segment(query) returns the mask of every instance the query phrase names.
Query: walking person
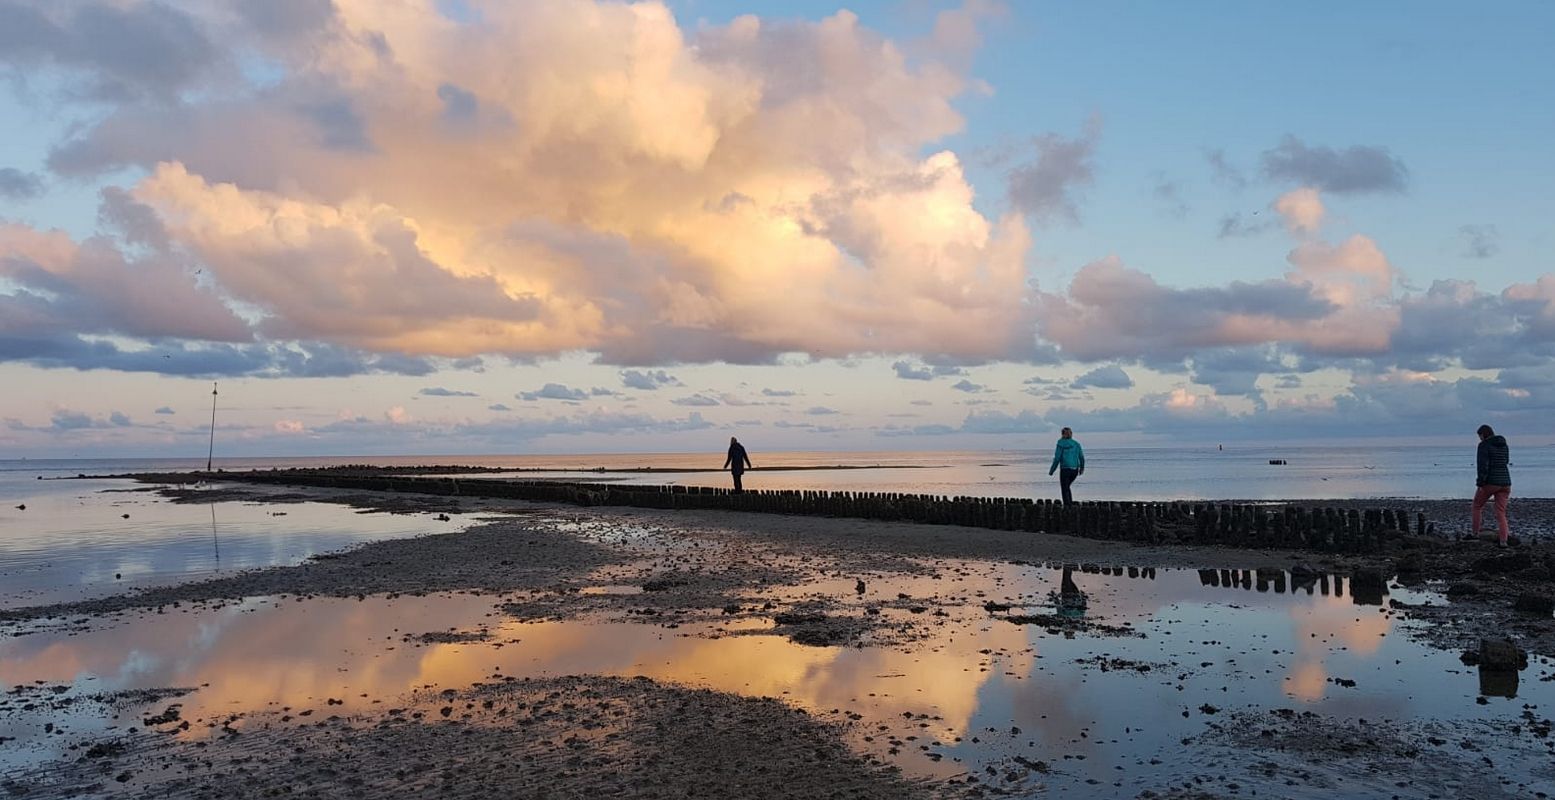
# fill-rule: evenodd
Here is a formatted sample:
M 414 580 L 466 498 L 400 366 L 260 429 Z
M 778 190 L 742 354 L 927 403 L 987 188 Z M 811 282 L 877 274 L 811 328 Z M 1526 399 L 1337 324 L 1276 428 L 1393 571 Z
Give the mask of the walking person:
M 731 470 L 735 493 L 743 493 L 742 476 L 744 471 L 752 466 L 745 448 L 739 443 L 735 437 L 731 437 L 729 450 L 723 468 Z
M 1050 477 L 1056 470 L 1059 474 L 1062 499 L 1065 506 L 1072 505 L 1071 485 L 1085 471 L 1085 461 L 1082 446 L 1073 437 L 1072 428 L 1064 427 L 1061 431 L 1061 437 L 1057 442 L 1053 461 L 1049 473 Z
M 1477 490 L 1473 499 L 1471 515 L 1473 537 L 1478 538 L 1480 533 L 1483 508 L 1488 501 L 1494 500 L 1500 547 L 1507 547 L 1509 537 L 1509 527 L 1507 512 L 1511 489 L 1511 479 L 1509 469 L 1509 448 L 1505 437 L 1494 432 L 1489 424 L 1478 427 L 1479 442 L 1476 461 L 1477 471 L 1476 482 Z

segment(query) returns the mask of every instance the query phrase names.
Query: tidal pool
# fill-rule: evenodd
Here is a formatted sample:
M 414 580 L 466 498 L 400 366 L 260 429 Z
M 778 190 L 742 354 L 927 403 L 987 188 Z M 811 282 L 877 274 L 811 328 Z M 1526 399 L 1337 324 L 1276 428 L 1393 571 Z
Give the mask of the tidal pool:
M 1064 788 L 1078 796 L 1131 797 L 1196 773 L 1201 750 L 1184 742 L 1240 711 L 1289 709 L 1349 720 L 1448 723 L 1512 722 L 1555 701 L 1555 665 L 1539 658 L 1513 682 L 1482 686 L 1479 674 L 1456 656 L 1415 642 L 1390 601 L 1442 602 L 1433 592 L 1392 587 L 1380 606 L 1357 602 L 1341 583 L 1292 588 L 1286 574 L 1260 582 L 1253 573 L 1156 569 L 1072 573 L 1086 608 L 1054 609 L 1061 572 L 1044 566 L 941 562 L 935 574 L 871 580 L 860 595 L 851 580 L 828 578 L 762 593 L 778 607 L 803 598 L 834 596 L 851 613 L 873 605 L 883 617 L 915 622 L 918 638 L 886 646 L 805 647 L 781 636 L 752 605 L 739 615 L 666 625 L 596 611 L 575 620 L 517 621 L 499 610 L 512 596 L 462 594 L 338 599 L 263 598 L 217 607 L 173 608 L 63 625 L 60 620 L 10 628 L 0 644 L 0 685 L 14 691 L 0 700 L 0 770 L 18 770 L 69 757 L 72 744 L 139 726 L 141 717 L 179 702 L 184 720 L 216 720 L 245 712 L 283 709 L 370 715 L 415 691 L 463 687 L 495 678 L 575 675 L 644 676 L 670 683 L 778 699 L 847 724 L 849 745 L 900 765 L 910 775 L 939 778 L 973 775 L 1017 794 Z M 116 718 L 78 697 L 169 686 L 195 689 L 183 697 L 122 709 Z M 1497 758 L 1498 770 L 1513 780 L 1535 783 L 1537 765 Z M 1089 629 L 1008 620 L 1060 612 L 1091 624 Z M 631 603 L 630 587 L 601 586 L 600 597 Z M 927 600 L 917 611 L 887 604 L 903 595 Z M 208 729 L 198 724 L 179 735 L 203 737 Z

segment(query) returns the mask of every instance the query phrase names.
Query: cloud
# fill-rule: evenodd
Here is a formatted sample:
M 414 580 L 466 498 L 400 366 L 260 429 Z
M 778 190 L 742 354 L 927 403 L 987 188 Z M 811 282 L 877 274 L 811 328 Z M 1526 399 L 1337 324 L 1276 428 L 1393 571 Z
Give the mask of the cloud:
M 1072 222 L 1078 221 L 1077 189 L 1094 183 L 1094 165 L 1092 160 L 1101 134 L 1100 117 L 1092 117 L 1085 125 L 1080 135 L 1073 139 L 1066 139 L 1056 134 L 1045 134 L 1032 140 L 1038 155 L 1033 162 L 1015 167 L 1009 174 L 1009 201 L 1014 208 L 1038 221 L 1062 219 Z
M 672 404 L 683 406 L 701 407 L 716 406 L 721 404 L 717 398 L 702 393 L 698 393 L 684 397 L 671 400 Z
M 1318 230 L 1324 218 L 1325 210 L 1318 190 L 1308 187 L 1302 187 L 1290 191 L 1279 197 L 1273 204 L 1273 208 L 1282 218 L 1287 229 L 1294 234 L 1312 233 Z
M 837 410 L 823 406 L 817 406 L 809 408 L 804 412 L 808 415 L 815 416 L 834 415 L 839 413 Z
M 965 370 L 958 366 L 947 364 L 928 365 L 918 364 L 906 360 L 893 363 L 892 367 L 897 377 L 905 380 L 928 381 L 941 377 L 966 375 Z
M 127 427 L 133 424 L 129 416 L 119 411 L 113 411 L 109 416 L 109 423 L 118 427 Z
M 1134 387 L 1134 381 L 1122 368 L 1116 365 L 1099 367 L 1076 378 L 1071 384 L 1072 388 L 1126 389 Z
M 119 260 L 177 272 L 147 285 L 168 294 L 206 292 L 245 323 L 221 339 L 199 329 L 173 334 L 191 341 L 232 341 L 236 333 L 268 341 L 317 342 L 368 352 L 457 359 L 481 353 L 528 359 L 586 350 L 610 364 L 771 363 L 787 352 L 828 359 L 881 352 L 989 361 L 1032 347 L 1025 263 L 1031 237 L 1020 215 L 984 216 L 958 157 L 936 146 L 964 126 L 955 102 L 978 85 L 964 75 L 967 20 L 987 17 L 974 7 L 942 19 L 942 44 L 913 54 L 844 11 L 817 22 L 754 18 L 683 29 L 662 4 L 551 0 L 484 6 L 479 26 L 452 22 L 433 2 L 400 5 L 392 16 L 360 3 L 137 3 L 82 0 L 67 4 L 7 3 L 6 69 L 35 78 L 108 88 L 49 156 L 51 170 L 77 180 L 136 175 L 126 193 L 163 241 L 149 251 L 120 246 Z M 1073 141 L 1044 136 L 1024 187 L 1037 192 L 1050 177 L 1064 183 L 1057 195 L 1033 200 L 1071 209 L 1094 135 Z M 123 316 L 129 298 L 85 319 Z
M 1198 384 L 1212 387 L 1217 396 L 1258 396 L 1257 381 L 1265 374 L 1286 371 L 1287 367 L 1274 347 L 1247 347 L 1208 350 L 1197 353 L 1190 359 L 1192 380 Z M 1296 378 L 1295 386 L 1300 387 L 1300 379 L 1296 376 L 1287 376 Z M 1286 380 L 1280 388 L 1292 388 Z
M 624 370 L 620 374 L 623 385 L 628 388 L 648 391 L 652 391 L 667 386 L 679 386 L 683 385 L 678 379 L 663 370 L 649 370 L 645 371 L 631 370 Z
M 0 198 L 15 200 L 27 200 L 40 196 L 44 190 L 43 180 L 37 175 L 9 167 L 0 168 Z
M 546 383 L 538 390 L 519 393 L 516 398 L 526 401 L 550 400 L 571 401 L 575 402 L 589 399 L 589 393 L 581 389 L 572 389 L 562 384 L 552 383 Z
M 1377 192 L 1403 192 L 1407 184 L 1408 172 L 1403 162 L 1382 147 L 1358 145 L 1339 150 L 1324 146 L 1309 147 L 1295 136 L 1287 135 L 1280 144 L 1262 154 L 1262 168 L 1265 176 L 1273 180 L 1288 181 L 1338 194 Z
M 761 392 L 763 396 L 769 397 L 780 398 L 793 397 L 798 395 L 799 393 L 793 390 L 779 390 L 768 388 L 764 388 Z
M 1311 286 L 1276 280 L 1257 283 L 1234 282 L 1224 287 L 1180 289 L 1163 286 L 1148 274 L 1124 266 L 1118 259 L 1109 258 L 1086 265 L 1077 273 L 1065 295 L 1044 294 L 1040 319 L 1041 332 L 1070 358 L 1086 361 L 1126 358 L 1181 359 L 1202 348 L 1283 340 L 1299 341 L 1317 350 L 1343 351 L 1354 344 L 1352 339 L 1322 325 L 1338 310 L 1332 301 L 1319 295 Z
M 163 406 L 156 409 L 153 413 L 159 415 L 173 415 L 177 412 L 170 407 Z
M 1248 181 L 1241 170 L 1229 162 L 1223 149 L 1218 149 L 1205 150 L 1205 159 L 1211 168 L 1213 180 L 1236 190 L 1240 190 L 1246 188 Z
M 1220 220 L 1217 238 L 1223 239 L 1255 236 L 1274 228 L 1274 223 L 1271 219 L 1259 220 L 1245 220 L 1240 213 L 1233 213 L 1225 216 Z M 1254 212 L 1255 217 L 1258 212 Z
M 100 426 L 88 414 L 61 409 L 54 412 L 51 417 L 51 427 L 57 431 L 67 431 L 87 429 Z
M 1029 410 L 1022 411 L 1015 415 L 995 410 L 975 411 L 967 416 L 958 430 L 965 433 L 998 434 L 1036 433 L 1050 430 L 1052 426 L 1041 415 Z
M 254 339 L 247 323 L 229 308 L 215 292 L 192 281 L 184 264 L 159 258 L 127 256 L 111 238 L 94 238 L 78 244 L 61 231 L 41 232 L 20 224 L 0 222 L 0 279 L 15 287 L 8 293 L 0 293 L 0 334 L 44 336 L 66 334 L 104 334 L 151 339 L 167 337 L 222 342 L 245 342 Z
M 55 68 L 79 83 L 78 92 L 93 99 L 117 99 L 147 97 L 165 101 L 175 100 L 175 93 L 210 81 L 222 59 L 221 50 L 209 37 L 204 25 L 193 15 L 166 3 L 60 3 L 19 1 L 0 4 L 0 66 L 25 76 L 37 77 L 43 69 Z
M 949 387 L 955 390 L 967 393 L 988 393 L 993 391 L 986 386 L 974 383 L 967 379 L 963 379 Z
M 1464 225 L 1459 228 L 1459 232 L 1464 241 L 1463 257 L 1473 259 L 1485 259 L 1492 258 L 1500 252 L 1500 234 L 1495 225 Z
M 441 387 L 430 387 L 419 390 L 418 394 L 422 396 L 441 397 L 478 397 L 477 393 L 449 389 Z
M 1168 180 L 1164 175 L 1156 174 L 1155 182 L 1151 192 L 1163 213 L 1175 219 L 1184 219 L 1190 209 L 1188 204 L 1181 194 L 1182 187 L 1179 181 Z
M 513 410 L 508 406 L 501 403 L 496 403 L 488 406 L 488 410 L 499 412 L 506 412 Z
M 102 369 L 193 377 L 246 376 L 264 378 L 301 377 L 345 377 L 366 374 L 426 375 L 438 369 L 434 361 L 391 354 L 373 355 L 317 343 L 272 343 L 237 346 L 221 344 L 199 345 L 146 346 L 139 349 L 124 349 L 111 341 L 66 334 L 48 336 L 7 334 L 3 325 L 5 318 L 0 316 L 0 361 L 18 361 L 46 368 Z

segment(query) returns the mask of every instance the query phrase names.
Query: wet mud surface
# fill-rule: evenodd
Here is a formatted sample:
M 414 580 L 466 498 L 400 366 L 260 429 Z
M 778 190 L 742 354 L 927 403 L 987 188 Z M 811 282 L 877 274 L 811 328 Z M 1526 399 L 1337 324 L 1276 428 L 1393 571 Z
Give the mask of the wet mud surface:
M 1294 553 L 1151 547 L 985 530 L 759 515 L 579 509 L 390 497 L 399 512 L 483 514 L 468 530 L 374 543 L 290 566 L 80 603 L 0 611 L 0 791 L 27 797 L 389 796 L 642 797 L 1230 797 L 1261 796 L 1538 797 L 1551 783 L 1555 616 L 1517 609 L 1520 599 L 1550 586 L 1544 549 L 1446 543 L 1370 560 Z M 1528 654 L 1526 667 L 1506 675 L 1459 658 L 1486 636 L 1510 639 Z M 329 499 L 371 507 L 372 496 Z
M 831 725 L 776 701 L 664 685 L 646 678 L 571 677 L 480 683 L 462 691 L 422 692 L 395 708 L 345 715 L 283 709 L 185 720 L 175 705 L 136 734 L 119 738 L 64 764 L 11 778 L 6 788 L 23 796 L 65 797 L 106 792 L 136 798 L 260 798 L 545 797 L 549 798 L 822 797 L 874 799 L 921 797 L 927 794 L 878 761 L 849 752 Z M 193 728 L 208 729 L 207 736 L 184 736 Z

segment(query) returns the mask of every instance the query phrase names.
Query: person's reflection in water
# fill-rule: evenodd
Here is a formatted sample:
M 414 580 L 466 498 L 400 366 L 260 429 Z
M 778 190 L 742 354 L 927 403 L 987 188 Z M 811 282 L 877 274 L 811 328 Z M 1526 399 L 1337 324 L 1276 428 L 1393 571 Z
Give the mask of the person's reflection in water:
M 1078 618 L 1083 616 L 1088 606 L 1087 598 L 1074 581 L 1072 576 L 1073 568 L 1069 566 L 1064 566 L 1062 574 L 1060 590 L 1053 599 L 1058 615 L 1063 617 Z

